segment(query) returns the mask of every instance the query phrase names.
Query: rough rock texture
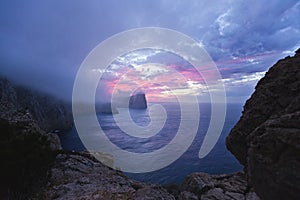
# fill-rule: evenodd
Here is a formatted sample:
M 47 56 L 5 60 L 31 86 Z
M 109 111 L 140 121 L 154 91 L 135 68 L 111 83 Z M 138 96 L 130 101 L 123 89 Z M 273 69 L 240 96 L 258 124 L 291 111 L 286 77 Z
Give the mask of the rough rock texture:
M 0 81 L 0 125 L 1 131 L 0 138 L 1 150 L 0 155 L 3 161 L 10 159 L 15 169 L 10 170 L 11 165 L 6 162 L 0 166 L 1 167 L 0 196 L 6 199 L 100 199 L 126 199 L 147 200 L 163 199 L 167 200 L 178 199 L 184 200 L 189 199 L 241 199 L 254 200 L 258 199 L 255 193 L 250 190 L 248 186 L 244 175 L 241 173 L 230 175 L 210 175 L 203 173 L 198 173 L 192 174 L 186 178 L 180 186 L 162 186 L 151 184 L 142 183 L 130 179 L 118 171 L 111 169 L 94 158 L 88 152 L 69 152 L 60 150 L 60 146 L 59 141 L 55 134 L 48 134 L 40 128 L 41 122 L 49 117 L 49 130 L 56 129 L 57 123 L 50 119 L 55 116 L 59 119 L 64 119 L 59 116 L 53 115 L 45 110 L 52 110 L 52 104 L 56 109 L 56 104 L 40 103 L 41 99 L 22 89 L 22 93 L 7 81 Z M 37 140 L 32 141 L 31 138 L 24 140 L 22 134 L 32 133 L 38 134 Z M 98 152 L 93 152 L 91 154 L 101 154 L 109 165 L 112 165 L 113 159 L 108 155 Z M 14 173 L 25 167 L 25 174 L 30 174 L 29 178 L 22 173 L 20 177 Z M 11 152 L 18 155 L 20 151 L 26 156 L 24 160 L 22 156 L 10 158 Z M 41 142 L 38 136 L 46 136 L 48 140 L 42 141 L 41 145 L 36 146 L 36 141 Z M 25 103 L 20 102 L 34 101 L 26 110 L 24 107 Z M 68 120 L 62 120 L 61 125 L 67 126 Z M 13 130 L 17 129 L 14 133 L 6 127 L 8 123 Z M 16 183 L 18 180 L 19 187 L 12 189 Z M 50 106 L 47 108 L 41 108 L 41 105 Z M 29 180 L 25 183 L 23 177 L 25 177 Z M 51 148 L 43 148 L 49 144 Z M 31 185 L 34 183 L 38 183 L 32 188 Z M 64 113 L 54 111 L 59 115 Z M 25 148 L 27 152 L 22 152 Z M 7 171 L 12 172 L 7 175 Z M 21 148 L 19 144 L 23 144 Z M 10 181 L 10 185 L 6 184 Z M 17 141 L 17 143 L 10 141 Z M 5 174 L 5 181 L 3 178 Z M 39 169 L 43 166 L 42 170 Z
M 38 192 L 40 188 L 47 179 L 47 172 L 55 157 L 56 152 L 61 149 L 60 141 L 56 133 L 46 133 L 52 129 L 58 129 L 69 126 L 66 121 L 66 116 L 62 112 L 67 109 L 55 99 L 40 96 L 20 87 L 15 86 L 5 79 L 0 79 L 0 144 L 1 148 L 0 155 L 1 164 L 0 169 L 0 199 L 28 199 L 34 193 Z
M 180 187 L 181 192 L 177 198 L 181 200 L 196 199 L 194 200 L 200 199 L 204 199 L 211 200 L 215 199 L 230 200 L 234 199 L 237 200 L 259 200 L 259 198 L 247 185 L 246 179 L 244 173 L 240 172 L 235 174 L 225 175 L 211 175 L 204 173 L 194 173 L 186 177 L 182 183 Z
M 4 78 L 0 78 L 0 102 L 1 106 L 0 111 L 0 117 L 12 120 L 16 120 L 14 115 L 20 112 L 26 113 L 30 113 L 31 117 L 36 121 L 40 128 L 47 132 L 52 130 L 53 128 L 58 129 L 70 129 L 72 125 L 73 120 L 72 118 L 71 107 L 61 101 L 54 98 L 30 91 L 26 89 L 12 84 Z
M 44 121 L 50 116 L 45 117 L 41 120 L 37 121 L 33 115 L 33 113 L 38 114 L 36 113 L 41 113 L 44 115 L 49 114 L 47 113 L 40 112 L 36 110 L 41 107 L 40 103 L 35 99 L 29 91 L 27 94 L 30 97 L 23 97 L 22 100 L 18 96 L 21 89 L 25 95 L 25 89 L 17 88 L 11 84 L 8 80 L 0 78 L 0 119 L 8 122 L 12 126 L 17 126 L 22 127 L 24 133 L 34 131 L 32 132 L 37 132 L 42 135 L 46 136 L 50 142 L 50 147 L 54 150 L 62 149 L 61 148 L 59 137 L 55 134 L 49 134 L 45 132 L 45 129 L 41 129 L 40 123 L 45 123 Z M 20 103 L 20 101 L 24 101 L 25 103 L 25 99 L 29 99 L 31 98 L 36 104 L 29 105 Z M 54 128 L 58 128 L 55 123 L 53 125 L 50 120 L 50 125 Z M 51 107 L 53 105 L 48 105 L 49 110 L 57 108 L 55 107 L 57 106 Z M 65 127 L 67 125 L 62 125 Z M 37 106 L 38 108 L 34 107 Z
M 146 109 L 147 107 L 147 103 L 145 95 L 146 94 L 140 93 L 133 95 L 130 97 L 129 104 L 129 108 L 136 109 Z
M 42 194 L 37 198 L 50 199 L 87 199 L 85 200 L 94 199 L 137 199 L 135 200 L 144 199 L 162 199 L 169 200 L 176 199 L 162 187 L 154 185 L 145 184 L 129 179 L 121 173 L 107 167 L 87 154 L 77 153 L 73 153 L 65 154 L 58 154 L 53 167 L 51 170 L 51 175 L 47 186 Z
M 243 115 L 228 136 L 226 141 L 227 147 L 245 167 L 249 183 L 253 186 L 258 195 L 265 199 L 300 199 L 300 101 L 300 51 L 299 49 L 294 57 L 288 57 L 277 62 L 258 83 L 255 91 L 244 107 Z
M 1 199 L 28 199 L 31 194 L 39 191 L 40 186 L 45 182 L 48 169 L 54 159 L 55 152 L 61 148 L 59 139 L 56 134 L 48 134 L 42 130 L 32 118 L 29 113 L 15 112 L 13 120 L 5 118 L 1 115 L 0 122 L 0 147 L 1 145 L 0 158 L 1 162 L 0 169 L 0 195 Z
M 195 173 L 188 176 L 179 187 L 171 186 L 163 188 L 162 186 L 143 183 L 129 179 L 120 172 L 107 167 L 86 153 L 61 153 L 57 155 L 55 163 L 51 170 L 49 182 L 43 192 L 36 198 L 49 199 L 75 199 L 101 199 L 131 199 L 142 200 L 147 199 L 151 200 L 160 199 L 170 200 L 174 199 L 185 200 L 197 199 L 244 200 L 259 200 L 259 198 L 247 185 L 244 173 L 239 173 L 228 175 L 211 175 L 204 173 Z

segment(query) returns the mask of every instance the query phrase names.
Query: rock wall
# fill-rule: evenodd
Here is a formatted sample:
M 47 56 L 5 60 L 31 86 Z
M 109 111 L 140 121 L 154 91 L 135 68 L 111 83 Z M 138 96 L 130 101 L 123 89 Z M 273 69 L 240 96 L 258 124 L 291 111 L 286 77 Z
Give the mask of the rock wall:
M 6 80 L 0 80 L 0 125 L 1 131 L 0 138 L 0 142 L 2 150 L 0 155 L 3 160 L 11 160 L 12 162 L 4 162 L 1 166 L 0 196 L 6 199 L 134 199 L 138 200 L 149 199 L 178 199 L 182 200 L 195 199 L 216 199 L 257 200 L 259 199 L 246 182 L 245 175 L 242 173 L 227 175 L 211 175 L 203 173 L 195 173 L 188 176 L 181 185 L 169 186 L 163 186 L 138 182 L 130 179 L 117 170 L 111 169 L 92 157 L 88 152 L 71 152 L 60 150 L 60 144 L 58 138 L 55 134 L 47 134 L 45 130 L 58 128 L 59 122 L 64 127 L 68 127 L 69 123 L 65 114 L 64 107 L 52 102 L 47 98 L 40 97 L 25 89 L 15 87 Z M 50 120 L 54 117 L 58 118 L 58 121 Z M 45 125 L 47 119 L 49 119 L 49 124 Z M 40 125 L 44 127 L 44 130 L 40 129 Z M 18 171 L 22 171 L 20 176 Z M 30 176 L 23 176 L 27 174 Z
M 73 119 L 72 120 L 71 106 L 53 97 L 48 96 L 35 92 L 33 92 L 19 86 L 14 85 L 4 78 L 0 78 L 0 105 L 1 103 L 0 117 L 5 118 L 11 118 L 11 120 L 15 120 L 14 112 L 16 114 L 20 112 L 24 113 L 28 112 L 37 123 L 41 129 L 47 132 L 56 129 L 69 129 L 72 127 Z
M 294 57 L 287 57 L 277 62 L 258 83 L 252 96 L 245 104 L 243 114 L 239 121 L 231 131 L 226 141 L 227 147 L 244 166 L 249 183 L 253 186 L 258 195 L 264 199 L 300 199 L 300 100 L 300 48 Z
M 0 171 L 0 197 L 4 199 L 29 199 L 31 195 L 37 193 L 40 189 L 43 183 L 47 181 L 47 172 L 55 158 L 56 151 L 61 149 L 60 141 L 57 135 L 52 133 L 46 133 L 50 130 L 55 129 L 67 128 L 70 127 L 69 120 L 71 120 L 67 114 L 67 108 L 55 99 L 38 95 L 20 87 L 15 86 L 5 79 L 0 79 L 0 144 L 1 148 L 0 155 L 1 162 Z

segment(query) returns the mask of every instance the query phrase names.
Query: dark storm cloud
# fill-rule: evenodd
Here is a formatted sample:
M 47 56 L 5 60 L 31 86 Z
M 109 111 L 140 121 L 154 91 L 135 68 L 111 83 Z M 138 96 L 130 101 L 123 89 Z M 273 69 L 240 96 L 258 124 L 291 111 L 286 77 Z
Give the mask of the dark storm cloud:
M 135 27 L 124 23 L 124 19 L 129 15 L 123 11 L 124 6 L 119 6 L 118 2 L 109 2 L 95 1 L 88 4 L 83 1 L 2 1 L 0 7 L 1 39 L 0 55 L 1 73 L 13 79 L 19 83 L 24 84 L 40 89 L 45 89 L 58 95 L 71 95 L 72 84 L 77 70 L 86 55 L 99 43 L 110 36 L 124 30 Z

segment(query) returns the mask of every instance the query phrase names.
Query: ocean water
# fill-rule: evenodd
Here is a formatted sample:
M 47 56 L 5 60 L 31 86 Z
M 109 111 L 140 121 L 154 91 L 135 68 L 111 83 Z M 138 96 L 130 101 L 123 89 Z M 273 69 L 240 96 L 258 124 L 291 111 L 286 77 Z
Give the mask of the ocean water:
M 199 103 L 200 113 L 200 119 L 197 133 L 192 143 L 184 154 L 174 162 L 168 166 L 157 171 L 145 173 L 124 173 L 128 176 L 137 180 L 150 183 L 169 184 L 179 183 L 189 174 L 193 172 L 204 172 L 212 174 L 219 174 L 230 173 L 242 170 L 242 167 L 230 152 L 226 149 L 225 142 L 226 137 L 241 115 L 242 108 L 242 104 L 227 104 L 227 110 L 225 122 L 220 138 L 213 149 L 206 157 L 199 159 L 198 154 L 202 143 L 210 122 L 211 110 L 211 104 Z M 130 152 L 143 153 L 155 151 L 163 147 L 169 143 L 176 134 L 180 123 L 181 117 L 180 109 L 179 105 L 171 103 L 162 103 L 167 115 L 163 128 L 154 136 L 147 138 L 140 138 L 134 137 L 125 133 L 120 128 L 112 115 L 97 114 L 97 117 L 100 125 L 111 142 L 123 149 Z M 121 120 L 121 125 L 126 127 L 127 123 L 129 127 L 132 119 L 140 127 L 145 127 L 151 123 L 151 120 L 161 120 L 159 115 L 150 117 L 149 110 L 129 110 L 131 118 L 125 117 L 129 109 L 123 108 L 118 108 L 120 113 L 117 117 Z M 86 150 L 80 139 L 74 126 L 72 130 L 59 134 L 62 143 L 62 147 L 67 150 L 72 150 L 79 151 Z M 191 120 L 194 118 L 191 115 Z

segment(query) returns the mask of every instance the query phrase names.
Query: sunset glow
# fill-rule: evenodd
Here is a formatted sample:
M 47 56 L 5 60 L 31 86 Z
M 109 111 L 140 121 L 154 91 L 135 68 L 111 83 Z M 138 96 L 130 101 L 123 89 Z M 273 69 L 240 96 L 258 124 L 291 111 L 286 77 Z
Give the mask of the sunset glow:
M 120 98 L 128 96 L 137 91 L 141 91 L 146 94 L 148 101 L 152 102 L 175 101 L 177 96 L 186 96 L 191 95 L 198 96 L 207 91 L 204 79 L 192 65 L 183 60 L 168 60 L 168 63 L 157 63 L 148 61 L 149 57 L 159 54 L 158 50 L 147 55 L 140 53 L 133 52 L 134 59 L 127 55 L 117 59 L 117 62 L 112 63 L 105 71 L 97 71 L 103 73 L 98 86 L 99 90 L 106 92 L 108 96 L 114 95 L 116 98 L 120 97 Z M 135 58 L 140 55 L 142 56 L 136 60 Z M 128 59 L 132 59 L 133 61 L 129 63 Z M 172 64 L 168 64 L 172 62 Z

